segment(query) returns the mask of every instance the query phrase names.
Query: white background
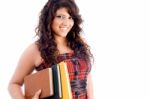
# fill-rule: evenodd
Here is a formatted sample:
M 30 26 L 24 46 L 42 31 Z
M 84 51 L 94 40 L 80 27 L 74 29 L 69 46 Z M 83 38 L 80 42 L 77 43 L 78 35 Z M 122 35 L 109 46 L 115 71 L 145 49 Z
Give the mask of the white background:
M 93 78 L 95 99 L 150 99 L 150 5 L 149 0 L 76 0 L 83 18 L 84 20 L 84 34 L 87 40 L 91 47 L 93 53 L 95 57 L 95 63 L 93 66 L 92 72 Z M 1 0 L 0 3 L 0 99 L 11 99 L 8 93 L 7 89 L 8 83 L 16 67 L 16 65 L 20 56 L 23 51 L 30 43 L 34 41 L 34 36 L 35 34 L 34 29 L 37 23 L 39 12 L 47 0 Z

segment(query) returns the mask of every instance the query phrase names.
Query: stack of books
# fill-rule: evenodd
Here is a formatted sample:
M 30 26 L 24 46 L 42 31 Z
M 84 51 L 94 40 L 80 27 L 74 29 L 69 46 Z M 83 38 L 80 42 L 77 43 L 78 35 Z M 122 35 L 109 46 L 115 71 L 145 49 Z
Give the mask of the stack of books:
M 45 69 L 40 71 L 27 76 L 24 78 L 25 94 L 26 99 L 32 99 L 32 98 L 39 89 L 43 90 L 42 91 L 40 95 L 40 98 L 45 98 L 49 97 L 49 99 L 72 99 L 72 96 L 70 83 L 68 71 L 67 66 L 65 62 L 60 62 L 60 63 L 55 65 L 50 68 Z

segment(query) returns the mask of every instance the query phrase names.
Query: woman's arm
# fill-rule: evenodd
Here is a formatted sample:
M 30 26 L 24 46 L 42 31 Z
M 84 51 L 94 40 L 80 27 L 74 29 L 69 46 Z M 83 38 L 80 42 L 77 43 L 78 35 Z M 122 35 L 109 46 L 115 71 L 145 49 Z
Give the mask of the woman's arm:
M 90 73 L 88 74 L 87 83 L 87 89 L 88 99 L 94 99 L 93 88 L 93 86 L 92 77 Z
M 24 81 L 24 77 L 29 74 L 33 71 L 35 65 L 35 61 L 37 56 L 36 55 L 37 51 L 36 51 L 37 49 L 35 45 L 36 44 L 33 44 L 29 46 L 24 52 L 21 56 L 18 63 L 17 67 L 14 74 L 9 83 L 8 89 L 10 94 L 12 98 L 13 99 L 25 99 L 25 98 L 21 89 L 22 84 L 23 86 Z
M 23 94 L 21 89 L 21 85 L 20 85 L 16 83 L 10 83 L 9 86 L 9 92 L 12 98 L 13 99 L 25 99 L 24 95 Z

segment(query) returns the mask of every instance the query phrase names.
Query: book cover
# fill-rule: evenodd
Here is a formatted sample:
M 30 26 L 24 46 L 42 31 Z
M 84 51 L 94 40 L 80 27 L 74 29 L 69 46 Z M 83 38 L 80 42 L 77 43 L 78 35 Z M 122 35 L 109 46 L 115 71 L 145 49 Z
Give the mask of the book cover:
M 25 94 L 26 99 L 32 99 L 32 98 L 39 89 L 43 90 L 42 91 L 40 97 L 41 98 L 43 98 L 54 95 L 53 84 L 53 75 L 52 70 L 51 68 L 47 68 L 47 69 L 42 70 L 27 76 L 24 78 Z
M 68 72 L 67 65 L 65 62 L 60 62 L 60 63 L 55 65 L 50 68 L 49 68 L 39 71 L 36 73 L 26 76 L 24 80 L 25 84 L 25 95 L 26 99 L 32 99 L 32 98 L 39 89 L 43 89 L 42 90 L 40 97 L 40 98 L 49 99 L 72 99 L 72 94 L 71 89 L 69 76 Z
M 65 62 L 61 62 L 57 65 L 59 65 L 60 71 L 61 82 L 62 90 L 62 99 L 72 99 L 72 94 L 71 89 L 69 76 L 67 66 Z
M 61 84 L 60 74 L 59 65 L 58 64 L 51 67 L 52 68 L 53 78 L 54 91 L 54 95 L 49 97 L 49 99 L 61 99 L 62 97 Z

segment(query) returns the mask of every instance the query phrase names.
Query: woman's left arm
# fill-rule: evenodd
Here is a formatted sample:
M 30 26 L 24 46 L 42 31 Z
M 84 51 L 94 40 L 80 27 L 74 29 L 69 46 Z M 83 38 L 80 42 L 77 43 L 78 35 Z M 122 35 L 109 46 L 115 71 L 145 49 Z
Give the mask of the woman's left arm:
M 94 99 L 93 86 L 92 77 L 90 73 L 89 72 L 87 79 L 87 91 L 88 99 Z

